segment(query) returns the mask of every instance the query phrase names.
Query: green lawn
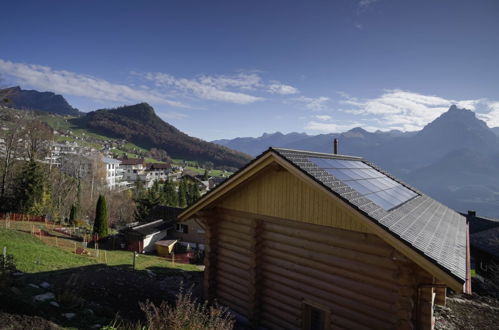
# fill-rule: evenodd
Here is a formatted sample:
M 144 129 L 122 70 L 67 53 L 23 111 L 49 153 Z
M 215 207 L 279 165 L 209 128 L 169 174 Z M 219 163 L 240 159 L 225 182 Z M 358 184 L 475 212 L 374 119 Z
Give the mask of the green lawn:
M 18 269 L 24 272 L 31 273 L 56 270 L 96 264 L 96 260 L 86 257 L 77 255 L 59 248 L 47 245 L 38 239 L 27 233 L 6 229 L 0 229 L 0 249 L 7 248 L 7 253 L 14 255 L 16 263 Z
M 116 250 L 112 250 L 108 251 L 100 250 L 97 257 L 96 249 L 87 249 L 89 256 L 76 255 L 71 251 L 74 251 L 75 242 L 65 238 L 61 235 L 57 240 L 53 237 L 42 237 L 42 239 L 35 237 L 28 233 L 12 229 L 0 229 L 0 250 L 3 251 L 3 246 L 7 247 L 7 253 L 14 255 L 18 269 L 24 272 L 32 273 L 85 266 L 99 263 L 111 266 L 124 265 L 133 265 L 133 253 L 128 251 Z M 155 271 L 166 273 L 176 269 L 181 269 L 187 271 L 199 271 L 198 266 L 187 264 L 172 263 L 154 255 L 139 255 L 136 259 L 136 270 L 143 270 L 149 268 L 155 268 Z M 14 228 L 22 228 L 27 231 L 34 225 L 17 222 Z M 45 226 L 41 225 L 35 225 L 34 228 L 43 228 L 54 234 L 58 234 L 50 230 Z M 81 246 L 81 243 L 77 242 L 75 246 Z

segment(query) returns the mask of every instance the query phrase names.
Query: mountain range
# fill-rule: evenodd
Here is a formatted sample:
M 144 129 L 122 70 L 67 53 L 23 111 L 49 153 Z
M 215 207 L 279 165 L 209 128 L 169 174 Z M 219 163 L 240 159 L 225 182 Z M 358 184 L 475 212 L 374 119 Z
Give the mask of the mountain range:
M 380 132 L 369 132 L 359 127 L 340 134 L 324 134 L 312 136 L 296 133 L 284 134 L 280 133 L 266 134 L 258 138 L 238 138 L 231 140 L 218 140 L 214 142 L 254 155 L 271 146 L 294 149 L 300 149 L 321 152 L 332 152 L 334 138 L 339 139 L 339 153 L 349 155 L 361 156 L 370 161 L 445 204 L 461 212 L 472 209 L 489 216 L 499 217 L 499 145 L 498 128 L 491 129 L 471 111 L 451 106 L 449 110 L 417 132 L 402 132 L 398 131 Z
M 165 150 L 173 158 L 211 162 L 217 167 L 241 168 L 254 156 L 258 155 L 270 146 L 332 153 L 333 138 L 339 139 L 339 153 L 360 156 L 370 161 L 445 204 L 461 212 L 473 209 L 484 215 L 499 218 L 499 128 L 490 128 L 471 111 L 451 106 L 449 110 L 417 132 L 403 132 L 395 130 L 386 132 L 370 132 L 358 127 L 343 133 L 314 135 L 302 133 L 281 133 L 265 134 L 257 138 L 239 138 L 207 142 L 187 135 L 158 117 L 151 106 L 145 103 L 111 109 L 101 109 L 84 114 L 71 106 L 62 96 L 49 92 L 40 92 L 14 87 L 0 90 L 2 101 L 11 107 L 43 111 L 61 115 L 71 115 L 73 125 L 110 137 L 124 139 L 146 149 L 156 148 Z
M 34 90 L 24 90 L 19 87 L 20 86 L 10 87 L 11 88 L 0 89 L 0 96 L 3 102 L 13 108 L 19 109 L 40 111 L 63 115 L 78 116 L 83 114 L 79 110 L 72 107 L 63 96 L 50 92 L 41 92 Z
M 63 96 L 48 92 L 41 92 L 34 90 L 24 90 L 19 87 L 12 87 L 0 90 L 0 105 L 4 105 L 14 109 L 40 111 L 58 115 L 68 115 L 73 117 L 70 121 L 74 128 L 81 128 L 112 138 L 124 139 L 144 149 L 164 149 L 170 157 L 193 161 L 210 162 L 217 168 L 233 171 L 243 166 L 252 159 L 249 155 L 222 146 L 189 136 L 167 123 L 157 116 L 153 108 L 147 103 L 125 106 L 114 109 L 101 109 L 87 113 L 83 113 L 72 107 Z
M 217 167 L 240 168 L 252 158 L 246 154 L 222 146 L 189 136 L 167 123 L 157 116 L 152 107 L 147 102 L 134 105 L 121 107 L 114 109 L 102 109 L 90 112 L 83 116 L 73 119 L 72 122 L 78 126 L 109 137 L 124 139 L 146 149 L 156 148 L 166 150 L 171 157 L 205 162 L 210 161 Z

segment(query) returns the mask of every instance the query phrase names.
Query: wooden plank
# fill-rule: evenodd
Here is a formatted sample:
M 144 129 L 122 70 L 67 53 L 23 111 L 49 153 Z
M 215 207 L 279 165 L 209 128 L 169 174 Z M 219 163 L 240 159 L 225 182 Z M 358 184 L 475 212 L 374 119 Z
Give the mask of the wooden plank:
M 323 281 L 319 281 L 314 278 L 298 273 L 290 271 L 277 265 L 264 263 L 263 268 L 265 271 L 267 277 L 275 279 L 277 275 L 287 280 L 291 280 L 301 284 L 301 287 L 305 287 L 309 290 L 321 291 L 325 295 L 335 300 L 339 301 L 341 300 L 343 305 L 348 306 L 356 306 L 356 308 L 362 308 L 366 313 L 370 312 L 377 317 L 381 317 L 387 320 L 392 320 L 393 316 L 392 312 L 395 306 L 395 302 L 390 303 L 353 292 L 348 288 L 344 288 L 334 285 L 334 283 L 328 283 Z M 270 275 L 266 273 L 268 272 L 276 275 Z
M 393 261 L 387 258 L 368 254 L 339 247 L 331 249 L 328 245 L 307 240 L 287 236 L 282 234 L 265 231 L 263 234 L 265 240 L 288 245 L 297 248 L 324 253 L 335 256 L 349 259 L 354 261 L 358 261 L 363 263 L 385 268 L 391 270 L 396 270 L 397 266 Z
M 388 329 L 393 327 L 392 323 L 378 319 L 377 317 L 373 317 L 365 313 L 360 303 L 352 307 L 344 304 L 341 299 L 338 300 L 325 293 L 321 290 L 316 290 L 312 288 L 303 289 L 303 285 L 301 283 L 291 280 L 269 274 L 272 277 L 264 276 L 265 293 L 273 291 L 285 296 L 289 297 L 285 302 L 289 304 L 295 304 L 296 308 L 301 308 L 302 300 L 306 298 L 331 307 L 331 316 L 338 315 L 358 325 L 351 329 L 364 328 L 371 328 Z
M 316 281 L 321 281 L 327 283 L 334 283 L 334 285 L 340 288 L 344 288 L 349 291 L 357 295 L 370 297 L 384 302 L 393 303 L 400 297 L 396 291 L 364 283 L 333 274 L 329 271 L 332 267 L 320 269 L 305 266 L 295 262 L 290 262 L 281 258 L 277 258 L 270 255 L 270 253 L 266 253 L 265 257 L 265 261 L 271 264 L 312 278 Z
M 375 277 L 382 280 L 388 277 L 395 279 L 398 272 L 388 270 L 388 269 L 372 265 L 367 265 L 363 263 L 345 258 L 326 254 L 324 253 L 309 251 L 305 249 L 293 247 L 285 244 L 269 241 L 265 242 L 266 249 L 274 249 L 318 262 L 321 262 L 332 266 L 350 270 Z

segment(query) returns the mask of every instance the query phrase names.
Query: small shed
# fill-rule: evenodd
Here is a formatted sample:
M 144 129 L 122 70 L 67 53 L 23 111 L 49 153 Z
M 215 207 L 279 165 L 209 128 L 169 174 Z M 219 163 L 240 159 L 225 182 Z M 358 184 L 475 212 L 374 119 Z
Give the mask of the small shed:
M 447 288 L 460 292 L 470 292 L 468 226 L 464 217 L 360 157 L 271 148 L 179 215 L 179 221 L 197 220 L 206 229 L 206 249 L 204 283 L 204 297 L 209 300 L 217 299 L 257 328 L 284 329 L 433 329 L 433 304 L 445 304 Z
M 177 242 L 177 240 L 162 240 L 155 242 L 155 244 L 156 250 L 158 255 L 164 257 L 169 257 L 172 253 L 174 251 L 175 245 Z
M 135 251 L 141 253 L 151 252 L 155 250 L 155 242 L 161 240 L 167 236 L 167 231 L 173 228 L 173 223 L 170 221 L 166 221 L 161 219 L 155 221 L 143 224 L 138 225 L 127 229 L 123 231 L 127 245 L 127 249 L 131 251 Z

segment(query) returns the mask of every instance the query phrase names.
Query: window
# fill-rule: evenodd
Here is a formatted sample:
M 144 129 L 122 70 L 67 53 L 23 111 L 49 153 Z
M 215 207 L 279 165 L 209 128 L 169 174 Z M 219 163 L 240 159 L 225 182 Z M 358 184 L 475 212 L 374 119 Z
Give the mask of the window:
M 330 320 L 328 308 L 317 303 L 304 300 L 303 309 L 304 307 L 303 330 L 324 330 L 329 329 L 329 324 Z
M 188 233 L 188 226 L 184 224 L 176 224 L 176 232 L 183 233 Z

